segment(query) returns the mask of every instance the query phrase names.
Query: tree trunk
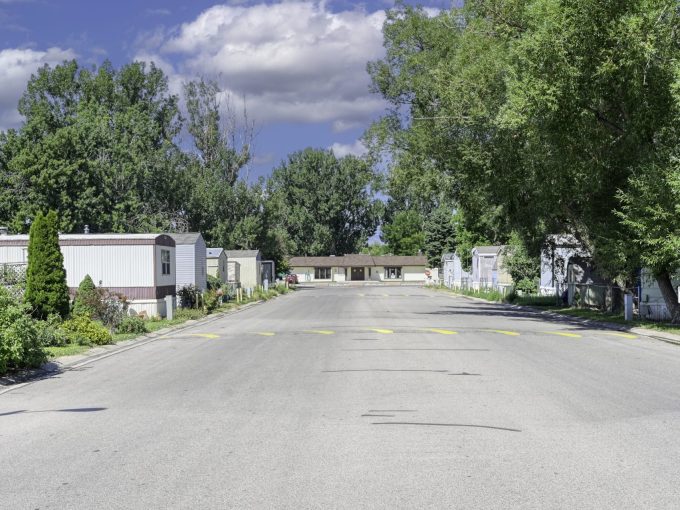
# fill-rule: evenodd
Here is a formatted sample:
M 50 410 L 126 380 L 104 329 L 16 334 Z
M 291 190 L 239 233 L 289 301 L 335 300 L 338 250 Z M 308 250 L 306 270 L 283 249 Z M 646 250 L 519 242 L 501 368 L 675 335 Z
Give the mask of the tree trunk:
M 670 274 L 668 272 L 664 272 L 657 275 L 656 279 L 668 311 L 671 317 L 671 322 L 675 324 L 680 323 L 680 305 L 678 302 L 678 296 L 672 282 Z

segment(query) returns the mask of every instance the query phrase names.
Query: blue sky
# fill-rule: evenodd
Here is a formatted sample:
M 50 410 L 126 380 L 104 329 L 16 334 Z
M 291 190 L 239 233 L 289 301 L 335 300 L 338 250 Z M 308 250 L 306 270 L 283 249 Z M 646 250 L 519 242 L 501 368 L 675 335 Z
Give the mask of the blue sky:
M 249 118 L 256 125 L 255 158 L 249 171 L 250 180 L 265 175 L 289 153 L 309 146 L 335 149 L 338 155 L 362 152 L 358 139 L 371 122 L 384 111 L 385 106 L 379 97 L 369 93 L 365 63 L 383 56 L 381 28 L 385 8 L 393 4 L 387 0 L 364 3 L 291 1 L 266 4 L 244 0 L 221 2 L 202 0 L 168 1 L 0 0 L 0 129 L 15 127 L 22 121 L 16 112 L 16 103 L 31 73 L 43 63 L 55 64 L 67 58 L 77 58 L 80 62 L 98 64 L 108 58 L 116 67 L 134 60 L 154 60 L 169 76 L 171 90 L 179 92 L 184 81 L 200 76 L 216 80 L 224 92 L 223 105 L 231 101 L 234 111 L 241 111 L 244 99 Z M 429 0 L 427 7 L 448 8 L 451 2 Z

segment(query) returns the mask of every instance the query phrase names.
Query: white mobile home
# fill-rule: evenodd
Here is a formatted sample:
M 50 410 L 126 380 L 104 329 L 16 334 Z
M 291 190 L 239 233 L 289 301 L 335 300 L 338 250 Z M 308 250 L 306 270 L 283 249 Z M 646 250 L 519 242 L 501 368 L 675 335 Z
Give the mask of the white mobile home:
M 227 265 L 228 261 L 226 251 L 221 248 L 207 248 L 206 253 L 207 271 L 208 275 L 218 278 L 223 282 L 228 282 L 228 272 Z
M 428 269 L 427 258 L 424 256 L 374 256 L 362 254 L 351 254 L 343 256 L 299 257 L 290 258 L 289 264 L 292 273 L 296 274 L 299 282 L 339 283 L 351 281 L 400 282 L 413 282 L 425 283 L 429 281 L 436 281 L 438 277 L 438 269 Z
M 176 262 L 177 268 L 176 283 L 177 289 L 191 285 L 204 292 L 207 288 L 206 245 L 201 233 L 173 233 L 168 235 L 174 239 L 176 247 Z
M 574 236 L 569 234 L 564 234 L 560 235 L 552 235 L 548 236 L 541 252 L 540 272 L 540 294 L 553 295 L 559 291 L 560 293 L 564 290 L 568 281 L 569 269 L 572 260 L 577 261 L 589 258 L 589 253 L 582 246 Z
M 97 285 L 126 296 L 130 305 L 130 309 L 138 313 L 143 311 L 152 316 L 166 316 L 164 297 L 176 294 L 175 242 L 171 237 L 161 234 L 75 234 L 60 236 L 59 241 L 64 260 L 68 287 L 73 297 L 84 276 L 89 275 Z M 0 235 L 0 264 L 15 264 L 27 263 L 28 235 Z
M 227 250 L 226 252 L 228 263 L 233 263 L 229 269 L 231 272 L 232 267 L 234 272 L 233 276 L 236 282 L 240 282 L 242 288 L 256 288 L 262 284 L 261 275 L 261 262 L 262 258 L 259 250 Z
M 470 282 L 471 276 L 469 272 L 464 270 L 463 268 L 461 259 L 457 253 L 448 253 L 443 255 L 441 260 L 442 264 L 443 278 L 444 285 L 450 288 L 459 288 L 468 286 Z
M 503 265 L 504 252 L 505 246 L 480 246 L 472 248 L 471 285 L 475 288 L 485 288 L 508 287 L 512 285 L 512 280 Z
M 668 321 L 672 319 L 656 279 L 653 274 L 649 269 L 643 268 L 640 273 L 639 292 L 639 312 L 640 318 L 657 321 Z M 680 278 L 677 277 L 672 280 L 673 287 L 677 290 L 680 288 Z

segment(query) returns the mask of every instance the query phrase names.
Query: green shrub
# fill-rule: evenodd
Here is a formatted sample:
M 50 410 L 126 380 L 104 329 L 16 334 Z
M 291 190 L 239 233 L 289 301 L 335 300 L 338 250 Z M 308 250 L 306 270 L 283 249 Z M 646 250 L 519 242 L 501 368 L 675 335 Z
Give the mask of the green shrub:
M 17 303 L 7 290 L 0 286 L 0 374 L 4 374 L 9 369 L 16 368 L 37 367 L 46 361 L 47 357 L 40 340 L 35 321 L 30 317 L 30 307 Z
M 112 343 L 112 336 L 109 330 L 100 323 L 93 320 L 85 316 L 76 316 L 62 324 L 61 329 L 66 332 L 73 341 L 83 345 L 102 345 Z
M 120 294 L 114 293 L 103 287 L 96 287 L 90 276 L 86 275 L 80 285 L 74 302 L 73 313 L 74 316 L 84 316 L 94 320 L 98 320 L 111 329 L 115 329 L 126 316 L 128 306 L 126 297 Z
M 182 308 L 184 309 L 179 309 L 175 311 L 174 316 L 175 319 L 184 320 L 197 320 L 206 316 L 205 312 L 201 309 Z
M 217 290 L 221 288 L 223 284 L 222 280 L 212 275 L 207 275 L 207 288 L 210 290 Z
M 555 296 L 548 296 L 531 295 L 527 296 L 517 296 L 514 302 L 515 304 L 527 306 L 533 306 L 542 307 L 555 306 L 559 304 L 558 298 Z
M 125 296 L 111 292 L 107 289 L 103 288 L 98 288 L 100 299 L 99 309 L 95 318 L 111 329 L 115 329 L 127 315 L 128 304 Z
M 204 309 L 207 313 L 211 313 L 221 305 L 222 297 L 217 291 L 213 290 L 209 290 L 204 293 L 203 298 Z
M 69 312 L 69 297 L 65 270 L 63 264 L 63 257 L 59 246 L 57 217 L 55 211 L 51 211 L 45 217 L 39 212 L 30 228 L 30 237 L 28 247 L 28 261 L 25 299 L 32 305 L 34 317 L 45 319 L 49 315 L 55 313 L 65 318 Z
M 142 334 L 149 332 L 145 322 L 142 318 L 135 316 L 131 316 L 123 319 L 118 325 L 116 329 L 116 333 Z
M 98 310 L 101 299 L 92 278 L 88 275 L 86 275 L 79 285 L 78 290 L 75 297 L 73 309 L 72 311 L 73 315 L 83 315 L 92 318 L 94 317 Z
M 179 300 L 179 306 L 182 308 L 195 308 L 199 302 L 200 296 L 200 292 L 198 288 L 191 284 L 183 287 L 177 291 L 177 296 Z
M 41 345 L 46 346 L 62 346 L 70 344 L 72 339 L 62 328 L 61 330 L 62 320 L 58 315 L 52 315 L 48 316 L 48 320 L 44 321 L 36 321 L 36 327 Z

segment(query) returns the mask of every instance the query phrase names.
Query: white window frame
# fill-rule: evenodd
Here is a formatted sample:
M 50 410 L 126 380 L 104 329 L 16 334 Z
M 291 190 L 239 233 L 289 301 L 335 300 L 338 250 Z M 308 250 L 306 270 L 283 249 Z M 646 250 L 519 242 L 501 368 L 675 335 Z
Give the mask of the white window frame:
M 161 263 L 162 275 L 171 275 L 171 261 L 170 250 L 161 249 Z
M 385 280 L 398 280 L 402 279 L 402 266 L 385 266 Z

